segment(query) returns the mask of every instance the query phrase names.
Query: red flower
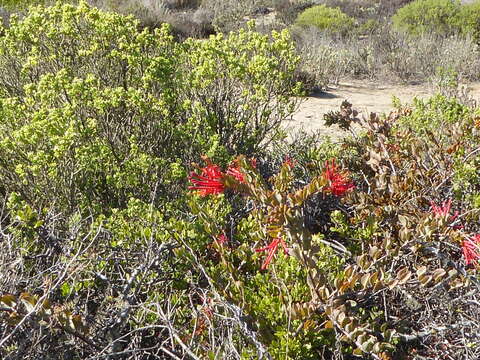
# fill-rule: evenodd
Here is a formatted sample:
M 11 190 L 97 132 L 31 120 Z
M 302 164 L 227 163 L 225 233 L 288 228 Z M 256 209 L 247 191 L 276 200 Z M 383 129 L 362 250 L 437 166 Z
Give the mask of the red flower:
M 287 155 L 284 160 L 283 165 L 287 165 L 290 169 L 293 169 L 295 166 L 297 162 L 293 159 Z
M 231 176 L 235 178 L 238 181 L 242 183 L 246 182 L 245 181 L 244 174 L 239 170 L 238 165 L 239 164 L 234 163 L 232 166 L 231 164 L 227 170 L 226 174 Z
M 194 184 L 188 188 L 191 190 L 198 190 L 201 196 L 206 196 L 212 194 L 224 193 L 226 186 L 229 186 L 228 181 L 224 182 L 226 174 L 236 179 L 238 182 L 245 183 L 245 176 L 239 165 L 238 160 L 234 160 L 225 173 L 222 172 L 220 167 L 212 163 L 208 157 L 204 156 L 203 160 L 207 163 L 207 167 L 201 168 L 201 175 L 192 171 L 188 179 Z M 252 168 L 256 166 L 256 160 L 253 158 L 251 161 Z
M 223 245 L 228 242 L 228 238 L 225 234 L 221 234 L 219 235 L 218 235 L 216 239 L 219 244 L 222 245 Z
M 225 189 L 223 182 L 222 184 L 223 174 L 220 168 L 216 164 L 208 163 L 206 167 L 202 169 L 201 176 L 193 172 L 190 174 L 189 179 L 194 185 L 189 187 L 190 190 L 198 190 L 201 196 L 206 196 L 210 194 L 217 194 L 222 193 Z
M 480 258 L 480 234 L 476 234 L 473 238 L 469 239 L 463 241 L 462 246 L 462 251 L 465 259 L 466 265 L 474 264 L 475 265 L 479 265 L 478 259 Z
M 261 269 L 262 270 L 266 269 L 270 263 L 274 256 L 278 248 L 278 244 L 282 246 L 286 255 L 288 255 L 288 250 L 284 241 L 282 238 L 274 238 L 271 243 L 265 247 L 259 249 L 255 249 L 256 253 L 257 252 L 269 251 L 267 257 L 263 263 Z
M 431 211 L 435 216 L 447 218 L 449 221 L 453 223 L 460 213 L 456 210 L 453 215 L 449 216 L 449 212 L 450 214 L 452 200 L 450 199 L 447 201 L 443 202 L 441 206 L 437 205 L 432 201 L 431 202 Z M 460 225 L 456 225 L 452 227 L 455 229 L 460 229 L 464 226 Z
M 438 216 L 446 217 L 450 214 L 451 204 L 452 200 L 450 199 L 447 201 L 443 202 L 441 206 L 437 205 L 432 201 L 431 203 L 432 213 Z M 451 221 L 455 220 L 455 219 L 459 214 L 457 210 L 450 218 Z
M 355 187 L 353 183 L 348 180 L 348 173 L 339 171 L 333 158 L 330 162 L 328 161 L 326 162 L 325 169 L 323 175 L 326 179 L 328 181 L 328 185 L 323 189 L 326 192 L 330 192 L 334 195 L 338 196 L 342 196 L 348 191 Z

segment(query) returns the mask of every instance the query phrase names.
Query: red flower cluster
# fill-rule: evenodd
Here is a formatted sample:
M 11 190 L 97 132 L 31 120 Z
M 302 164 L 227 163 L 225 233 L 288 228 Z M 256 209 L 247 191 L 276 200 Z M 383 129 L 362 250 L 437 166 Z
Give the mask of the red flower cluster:
M 450 198 L 449 200 L 442 203 L 442 205 L 436 205 L 432 200 L 431 203 L 431 213 L 432 213 L 436 216 L 445 218 L 451 222 L 452 224 L 458 216 L 460 212 L 456 211 L 455 211 L 453 215 L 449 216 L 449 212 L 450 214 L 452 200 Z M 461 225 L 453 225 L 455 226 L 451 226 L 455 229 L 460 229 L 464 227 Z
M 437 216 L 446 217 L 449 215 L 451 207 L 452 200 L 450 199 L 447 201 L 443 202 L 441 206 L 437 205 L 432 201 L 431 204 L 431 208 L 432 208 L 431 212 Z M 458 211 L 454 211 L 456 212 L 451 216 L 450 215 L 450 220 L 453 221 L 457 218 L 459 214 Z
M 274 256 L 280 244 L 283 247 L 285 254 L 288 255 L 288 250 L 284 241 L 282 238 L 274 238 L 271 243 L 265 247 L 257 249 L 254 250 L 257 252 L 269 251 L 267 257 L 263 263 L 261 269 L 262 270 L 266 269 L 270 263 Z
M 193 172 L 190 174 L 189 179 L 194 185 L 189 187 L 190 190 L 198 190 L 201 196 L 206 196 L 210 194 L 217 194 L 222 193 L 225 189 L 224 185 L 222 181 L 223 177 L 220 167 L 212 163 L 208 163 L 207 166 L 202 169 L 201 176 Z
M 207 166 L 201 169 L 201 173 L 200 175 L 194 172 L 190 173 L 189 180 L 194 184 L 188 188 L 191 190 L 198 190 L 201 196 L 206 196 L 212 194 L 224 193 L 225 187 L 223 180 L 225 175 L 233 176 L 238 181 L 244 183 L 245 181 L 244 175 L 239 168 L 236 162 L 229 166 L 225 174 L 222 172 L 220 167 L 212 163 L 209 159 L 205 159 Z
M 328 181 L 328 185 L 323 189 L 325 192 L 329 192 L 336 196 L 342 196 L 348 191 L 355 187 L 353 183 L 348 179 L 348 173 L 339 171 L 334 159 L 330 160 L 332 161 L 327 161 L 325 165 L 325 170 L 323 174 L 324 178 Z
M 462 245 L 462 249 L 466 264 L 467 265 L 473 264 L 475 265 L 479 265 L 479 261 L 478 260 L 480 257 L 480 234 L 476 234 L 473 238 L 469 239 L 463 241 Z

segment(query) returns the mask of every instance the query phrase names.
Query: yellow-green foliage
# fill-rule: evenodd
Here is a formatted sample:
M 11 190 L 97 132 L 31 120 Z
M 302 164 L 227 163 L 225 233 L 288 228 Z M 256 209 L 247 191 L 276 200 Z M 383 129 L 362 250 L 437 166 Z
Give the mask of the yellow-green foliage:
M 295 24 L 302 26 L 313 26 L 330 33 L 344 33 L 350 31 L 355 24 L 355 20 L 344 13 L 338 8 L 331 8 L 324 5 L 318 5 L 307 9 L 298 15 Z
M 455 32 L 458 28 L 457 21 L 460 9 L 460 3 L 452 0 L 416 0 L 399 9 L 392 18 L 394 27 L 398 29 L 406 32 L 412 35 L 419 35 L 428 32 L 443 34 Z
M 204 41 L 175 42 L 165 25 L 152 33 L 147 30 L 139 31 L 137 22 L 133 18 L 100 11 L 83 2 L 78 6 L 58 4 L 49 8 L 35 8 L 22 20 L 13 18 L 10 26 L 0 40 L 0 93 L 5 95 L 0 99 L 0 157 L 10 160 L 0 163 L 0 179 L 7 192 L 14 191 L 29 199 L 30 205 L 41 210 L 49 199 L 55 198 L 56 209 L 69 212 L 79 208 L 100 212 L 111 207 L 124 207 L 131 196 L 149 200 L 152 189 L 156 189 L 156 199 L 179 190 L 175 186 L 185 174 L 183 166 L 205 154 L 227 157 L 239 153 L 250 153 L 277 135 L 277 124 L 292 113 L 296 100 L 289 95 L 299 94 L 299 87 L 292 78 L 298 61 L 294 47 L 287 32 L 273 33 L 272 38 L 256 33 L 252 27 L 225 37 L 220 35 Z
M 0 2 L 0 6 L 2 6 L 8 9 L 24 9 L 30 6 L 45 4 L 46 0 L 3 0 Z
M 472 35 L 477 42 L 477 44 L 480 40 L 480 1 L 476 1 L 476 2 L 468 4 L 463 5 L 459 14 L 458 18 L 462 31 L 466 35 Z

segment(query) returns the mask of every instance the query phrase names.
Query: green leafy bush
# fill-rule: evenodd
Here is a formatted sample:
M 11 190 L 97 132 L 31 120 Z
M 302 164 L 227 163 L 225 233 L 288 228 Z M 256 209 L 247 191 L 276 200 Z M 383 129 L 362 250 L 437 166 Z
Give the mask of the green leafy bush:
M 460 9 L 460 3 L 450 0 L 416 0 L 399 9 L 392 18 L 395 28 L 406 32 L 412 35 L 418 35 L 426 33 L 434 33 L 447 34 L 458 31 L 457 23 L 457 19 Z
M 480 44 L 480 2 L 477 1 L 472 3 L 462 5 L 458 18 L 459 26 L 462 30 L 463 34 L 471 36 L 477 41 L 477 44 Z
M 300 60 L 296 53 L 288 31 L 272 32 L 271 37 L 254 32 L 254 23 L 249 23 L 247 29 L 242 29 L 227 36 L 220 34 L 210 37 L 208 41 L 188 40 L 182 44 L 182 51 L 185 55 L 182 62 L 182 80 L 178 85 L 182 90 L 185 101 L 191 104 L 187 115 L 202 118 L 202 131 L 207 131 L 202 138 L 207 139 L 208 132 L 215 134 L 219 143 L 227 148 L 231 154 L 244 154 L 249 155 L 261 149 L 278 135 L 279 124 L 294 112 L 297 101 L 291 96 L 302 94 L 301 84 L 296 82 L 293 75 L 298 66 Z
M 249 28 L 225 37 L 221 35 L 202 41 L 174 42 L 165 25 L 152 33 L 147 30 L 140 31 L 134 18 L 104 12 L 81 3 L 78 7 L 59 4 L 50 8 L 37 8 L 21 21 L 14 19 L 0 41 L 0 65 L 4 70 L 0 76 L 0 107 L 1 119 L 0 153 L 2 159 L 10 159 L 0 164 L 0 175 L 6 193 L 16 192 L 38 211 L 50 202 L 60 211 L 69 213 L 78 209 L 100 212 L 111 207 L 124 207 L 131 196 L 153 202 L 179 190 L 175 187 L 185 174 L 181 168 L 204 153 L 226 157 L 239 153 L 251 153 L 277 135 L 279 123 L 293 112 L 296 101 L 289 96 L 301 92 L 293 77 L 298 60 L 287 32 L 272 34 L 273 41 Z
M 29 6 L 40 5 L 45 4 L 47 0 L 2 0 L 1 4 L 0 5 L 11 10 L 16 9 L 14 10 L 20 9 L 24 9 L 28 7 Z
M 316 27 L 321 30 L 336 34 L 343 34 L 351 30 L 355 24 L 355 20 L 347 15 L 337 8 L 331 8 L 324 5 L 319 5 L 308 8 L 298 15 L 295 24 L 303 27 L 312 26 Z
M 19 193 L 37 209 L 45 207 L 45 199 L 55 199 L 59 210 L 69 212 L 79 207 L 100 210 L 104 207 L 124 205 L 130 196 L 148 197 L 154 183 L 144 180 L 167 169 L 171 164 L 168 148 L 181 139 L 184 130 L 175 108 L 179 106 L 172 93 L 176 48 L 166 28 L 158 30 L 155 35 L 138 31 L 134 19 L 101 12 L 82 3 L 79 7 L 68 5 L 34 10 L 23 21 L 13 20 L 0 42 L 0 62 L 5 70 L 0 79 L 2 121 L 0 126 L 7 136 L 1 138 L 1 157 L 10 159 L 9 164 L 3 163 L 1 171 L 7 191 Z

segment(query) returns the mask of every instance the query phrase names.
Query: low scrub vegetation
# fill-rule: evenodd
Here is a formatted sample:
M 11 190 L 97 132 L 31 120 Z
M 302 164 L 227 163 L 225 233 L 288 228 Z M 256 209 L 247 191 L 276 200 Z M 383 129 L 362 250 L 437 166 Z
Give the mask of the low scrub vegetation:
M 272 30 L 280 31 L 288 28 L 295 36 L 297 50 L 303 65 L 295 77 L 303 83 L 307 91 L 322 90 L 343 80 L 354 78 L 406 83 L 430 83 L 439 78 L 438 72 L 446 68 L 457 73 L 459 82 L 477 80 L 479 75 L 478 61 L 473 60 L 467 70 L 458 69 L 457 63 L 445 66 L 452 58 L 452 49 L 461 55 L 461 61 L 479 58 L 478 22 L 480 1 L 466 3 L 450 0 L 435 1 L 425 0 L 318 0 L 314 1 L 302 0 L 221 1 L 175 0 L 129 0 L 120 2 L 109 0 L 87 0 L 89 5 L 126 15 L 130 14 L 139 20 L 139 27 L 152 30 L 167 22 L 175 39 L 181 41 L 187 38 L 206 38 L 211 35 L 221 33 L 226 34 L 246 27 L 249 20 L 256 20 L 256 30 L 268 35 Z M 16 12 L 22 17 L 29 5 L 44 3 L 53 5 L 53 1 L 34 0 L 25 2 L 8 1 L 4 3 L 3 21 L 8 24 L 9 13 Z M 59 0 L 65 3 L 77 3 L 79 0 Z
M 477 44 L 480 44 L 480 2 L 477 1 L 463 5 L 460 11 L 459 18 L 462 25 L 461 28 L 463 33 L 472 36 L 476 40 Z
M 306 27 L 312 26 L 324 31 L 335 34 L 336 33 L 342 34 L 351 30 L 354 25 L 354 19 L 348 16 L 339 9 L 337 8 L 331 8 L 324 5 L 318 5 L 307 9 L 298 15 L 296 22 L 296 25 Z
M 0 358 L 5 359 L 339 359 L 478 358 L 480 354 L 480 225 L 480 111 L 473 103 L 440 95 L 405 105 L 395 100 L 396 110 L 386 115 L 371 114 L 361 120 L 353 105 L 345 101 L 339 110 L 325 115 L 325 123 L 350 131 L 352 135 L 336 145 L 318 136 L 299 133 L 289 143 L 279 125 L 292 114 L 304 89 L 297 80 L 305 69 L 317 75 L 322 68 L 308 68 L 315 56 L 306 61 L 300 55 L 308 49 L 306 31 L 322 31 L 313 27 L 291 36 L 288 30 L 260 34 L 252 21 L 240 29 L 202 39 L 176 39 L 167 24 L 148 28 L 133 17 L 105 11 L 82 2 L 35 8 L 12 18 L 0 37 L 0 200 Z M 434 51 L 426 34 L 415 39 L 393 31 L 361 40 L 399 53 L 408 46 L 428 49 L 421 56 L 452 46 L 446 42 Z M 467 55 L 453 49 L 451 57 L 433 71 L 428 63 L 415 75 L 436 72 L 445 83 L 476 72 Z M 338 44 L 322 32 L 324 66 L 348 59 L 333 54 Z M 460 48 L 474 42 L 460 34 L 451 41 Z M 364 66 L 375 75 L 376 60 L 366 53 Z M 345 62 L 338 79 L 359 65 Z M 327 86 L 331 80 L 327 71 L 314 80 Z M 176 3 L 168 9 L 188 9 L 191 3 Z M 401 75 L 412 69 L 399 63 Z
M 412 35 L 417 35 L 427 33 L 437 33 L 450 34 L 456 30 L 458 26 L 460 7 L 460 3 L 455 1 L 447 0 L 416 0 L 400 8 L 395 14 L 392 19 L 395 27 Z

